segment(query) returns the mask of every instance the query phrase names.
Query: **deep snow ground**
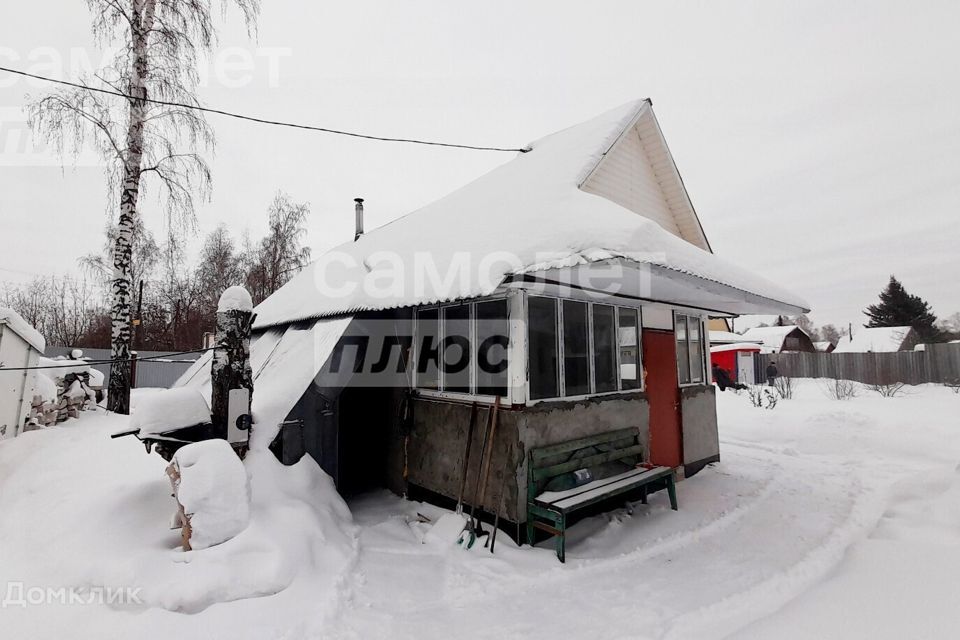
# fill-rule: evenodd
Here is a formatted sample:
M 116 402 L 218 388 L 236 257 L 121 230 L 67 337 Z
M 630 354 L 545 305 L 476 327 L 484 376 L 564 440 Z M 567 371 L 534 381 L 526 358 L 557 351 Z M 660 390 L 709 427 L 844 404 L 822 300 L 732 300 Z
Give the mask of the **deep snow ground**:
M 251 528 L 225 545 L 187 554 L 175 549 L 179 535 L 167 528 L 173 505 L 162 462 L 131 439 L 109 440 L 108 434 L 123 427 L 124 418 L 99 414 L 0 444 L 0 599 L 11 580 L 29 587 L 140 587 L 143 605 L 51 604 L 0 607 L 1 636 L 32 638 L 409 638 L 535 636 L 638 638 L 833 638 L 954 638 L 960 628 L 960 591 L 952 586 L 960 568 L 960 397 L 934 385 L 911 389 L 903 397 L 883 398 L 867 390 L 851 401 L 828 400 L 818 381 L 803 380 L 793 401 L 781 401 L 773 411 L 751 408 L 745 397 L 719 393 L 722 462 L 679 484 L 680 512 L 670 512 L 665 496 L 580 523 L 572 532 L 567 565 L 559 566 L 550 548 L 516 548 L 505 535 L 498 538 L 496 556 L 479 548 L 467 553 L 452 543 L 420 543 L 428 526 L 417 522 L 417 512 L 436 519 L 443 511 L 379 492 L 350 503 L 352 519 L 321 472 L 306 462 L 285 470 L 264 457 L 247 462 L 254 490 Z

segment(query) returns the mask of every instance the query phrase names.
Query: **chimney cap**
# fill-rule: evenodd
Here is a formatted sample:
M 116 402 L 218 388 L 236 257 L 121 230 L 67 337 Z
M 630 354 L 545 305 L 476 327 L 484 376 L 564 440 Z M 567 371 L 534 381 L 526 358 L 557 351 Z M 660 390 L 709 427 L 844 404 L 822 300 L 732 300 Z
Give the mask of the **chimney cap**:
M 358 198 L 354 198 L 354 201 L 359 204 L 361 204 L 364 202 L 364 198 L 360 197 L 356 197 Z

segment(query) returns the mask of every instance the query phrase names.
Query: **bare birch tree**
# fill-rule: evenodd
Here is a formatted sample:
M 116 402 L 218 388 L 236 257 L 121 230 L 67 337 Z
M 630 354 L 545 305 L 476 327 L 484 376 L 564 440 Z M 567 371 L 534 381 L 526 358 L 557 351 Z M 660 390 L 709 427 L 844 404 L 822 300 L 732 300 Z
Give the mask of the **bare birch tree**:
M 278 191 L 268 209 L 269 219 L 269 232 L 256 247 L 247 246 L 244 260 L 249 266 L 247 277 L 247 287 L 256 305 L 287 282 L 310 262 L 311 250 L 302 244 L 307 232 L 306 219 L 310 212 L 309 204 L 293 202 L 288 194 Z
M 88 0 L 94 34 L 104 45 L 121 45 L 115 60 L 83 83 L 125 94 L 116 98 L 86 89 L 70 89 L 45 96 L 30 104 L 30 118 L 37 132 L 62 150 L 67 147 L 75 153 L 91 142 L 107 163 L 109 192 L 120 201 L 113 258 L 111 288 L 111 366 L 108 407 L 114 412 L 129 414 L 131 318 L 131 240 L 135 229 L 141 224 L 138 208 L 142 193 L 153 183 L 165 205 L 169 224 L 192 220 L 195 194 L 205 195 L 209 190 L 210 171 L 200 152 L 212 150 L 214 137 L 201 112 L 188 107 L 199 103 L 194 92 L 198 82 L 197 55 L 212 48 L 216 33 L 210 0 Z M 260 0 L 224 0 L 223 5 L 233 4 L 240 8 L 250 30 L 257 16 Z M 155 104 L 152 100 L 189 105 L 184 107 Z

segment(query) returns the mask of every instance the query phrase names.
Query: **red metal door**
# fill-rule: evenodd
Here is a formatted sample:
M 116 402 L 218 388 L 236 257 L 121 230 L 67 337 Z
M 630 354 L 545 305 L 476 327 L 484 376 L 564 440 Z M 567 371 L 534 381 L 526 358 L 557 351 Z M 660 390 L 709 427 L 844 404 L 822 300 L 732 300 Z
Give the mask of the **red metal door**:
M 646 371 L 646 391 L 649 403 L 650 419 L 650 463 L 677 468 L 682 464 L 682 436 L 680 399 L 677 374 L 675 338 L 673 332 L 646 330 L 642 334 L 643 356 L 643 365 Z

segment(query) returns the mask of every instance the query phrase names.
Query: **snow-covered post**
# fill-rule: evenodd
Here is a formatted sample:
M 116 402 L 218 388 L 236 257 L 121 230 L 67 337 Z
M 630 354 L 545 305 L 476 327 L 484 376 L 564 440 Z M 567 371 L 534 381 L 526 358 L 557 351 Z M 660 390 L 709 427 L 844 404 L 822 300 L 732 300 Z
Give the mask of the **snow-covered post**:
M 250 362 L 250 332 L 252 323 L 253 307 L 250 294 L 243 287 L 233 286 L 224 291 L 219 301 L 217 313 L 216 336 L 211 369 L 212 384 L 211 415 L 214 437 L 227 440 L 228 432 L 229 398 L 231 389 L 248 389 L 252 400 L 253 388 L 252 372 Z

